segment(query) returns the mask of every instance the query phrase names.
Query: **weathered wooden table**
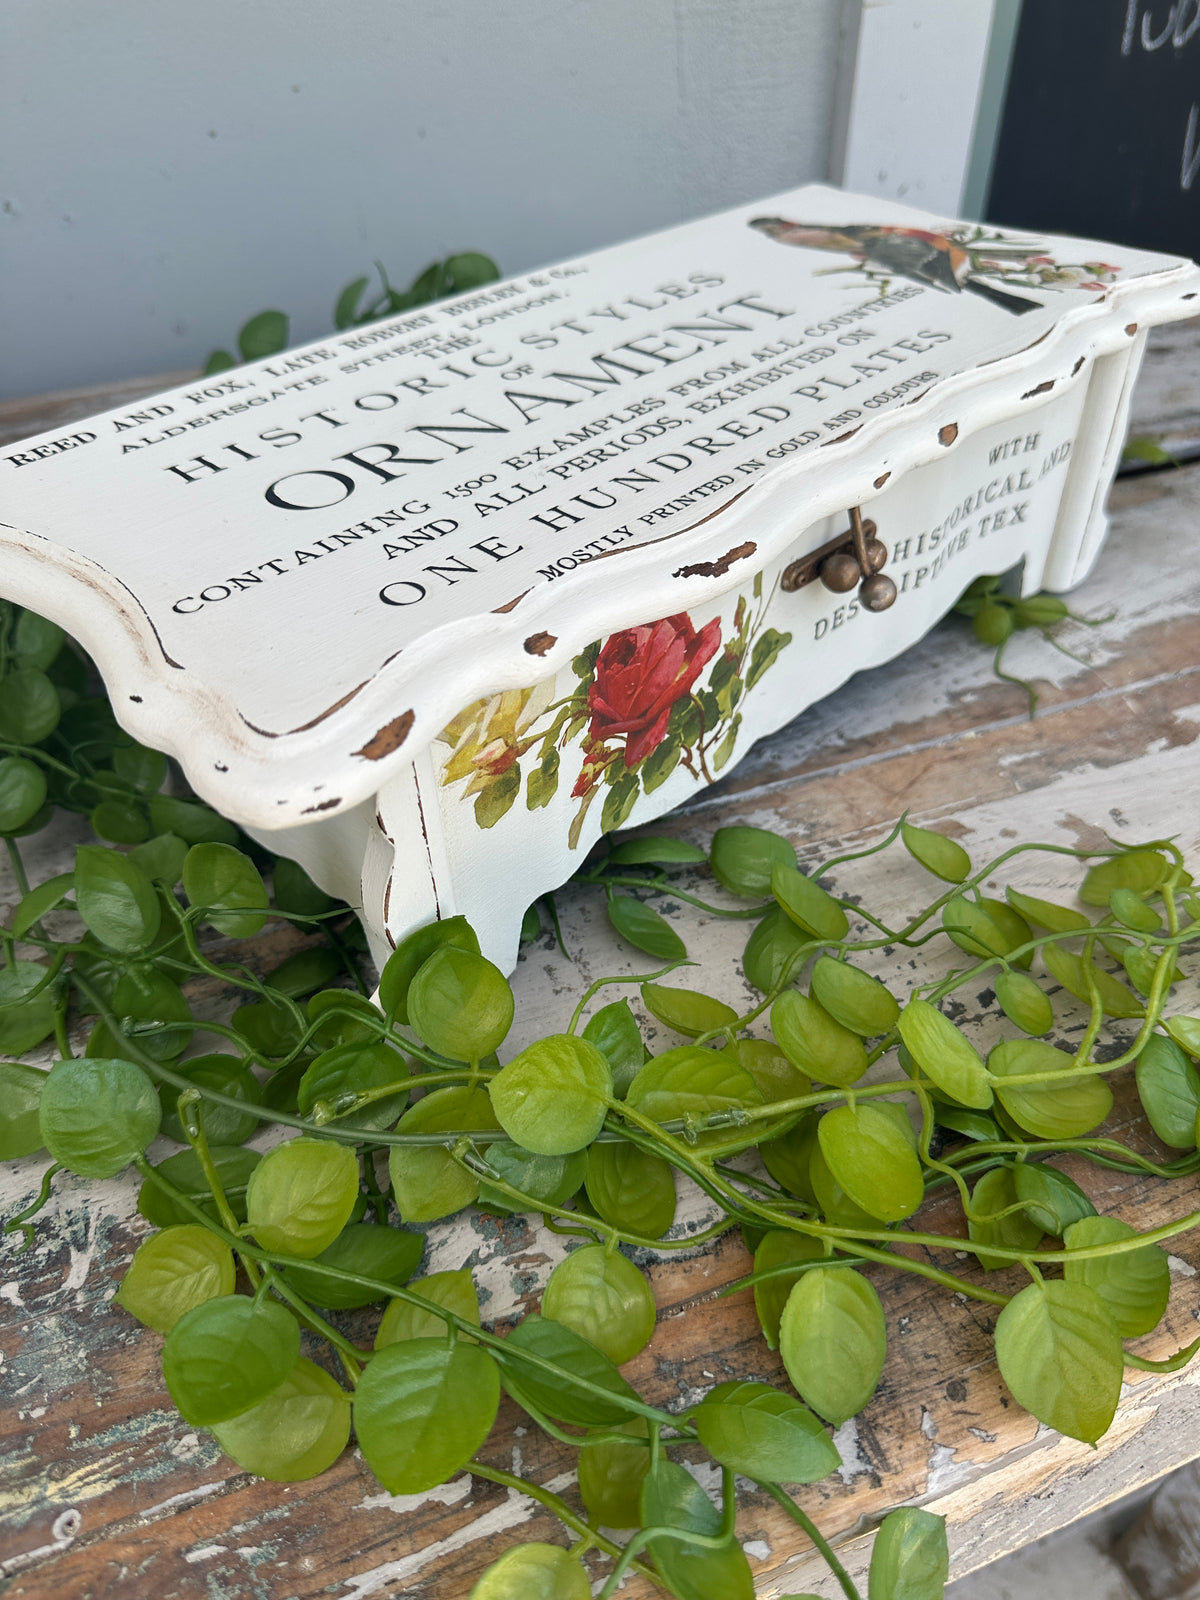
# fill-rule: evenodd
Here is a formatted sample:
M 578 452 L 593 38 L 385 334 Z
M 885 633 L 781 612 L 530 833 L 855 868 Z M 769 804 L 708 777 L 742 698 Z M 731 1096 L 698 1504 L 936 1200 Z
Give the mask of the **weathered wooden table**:
M 431 1494 L 403 1499 L 385 1494 L 353 1451 L 316 1482 L 286 1487 L 251 1479 L 176 1415 L 160 1383 L 159 1340 L 108 1304 L 118 1276 L 143 1232 L 128 1177 L 100 1184 L 61 1180 L 29 1253 L 0 1246 L 0 1588 L 7 1597 L 304 1600 L 463 1596 L 485 1563 L 516 1539 L 559 1538 L 557 1524 L 530 1501 L 463 1473 Z M 1010 668 L 1040 680 L 1042 711 L 1030 724 L 1019 691 L 997 682 L 962 619 L 949 620 L 895 664 L 859 678 L 754 751 L 733 775 L 666 826 L 701 839 L 722 823 L 741 821 L 781 828 L 809 862 L 877 836 L 903 809 L 956 835 L 982 860 L 1018 836 L 1072 844 L 1177 834 L 1185 850 L 1200 847 L 1200 565 L 1196 562 L 1200 465 L 1121 481 L 1112 493 L 1113 530 L 1096 572 L 1072 598 L 1076 610 L 1115 617 L 1098 628 L 1063 630 L 1086 668 L 1023 635 L 1010 650 Z M 991 1354 L 992 1308 L 935 1293 L 917 1279 L 877 1273 L 891 1344 L 879 1395 L 837 1435 L 844 1468 L 802 1500 L 857 1575 L 865 1571 L 872 1527 L 887 1508 L 914 1500 L 946 1515 L 956 1577 L 1200 1455 L 1200 1370 L 1162 1378 L 1134 1372 L 1113 1427 L 1096 1451 L 1057 1436 L 1015 1408 Z M 626 1370 L 653 1403 L 677 1405 L 730 1375 L 787 1382 L 759 1335 L 749 1293 L 715 1298 L 750 1262 L 733 1234 L 714 1247 L 649 1264 L 661 1318 L 653 1342 Z M 526 948 L 515 978 L 520 1029 L 559 1027 L 594 973 L 638 970 L 609 933 L 598 898 L 570 889 L 559 898 L 571 965 L 545 939 Z M 524 1222 L 478 1217 L 431 1229 L 428 1267 L 472 1266 L 491 1319 L 534 1303 L 563 1242 Z M 1135 430 L 1200 435 L 1200 329 L 1184 326 L 1155 340 L 1135 407 Z M 834 1592 L 824 1569 L 771 1504 L 747 1496 L 738 1526 L 765 1595 Z M 1100 1208 L 1153 1225 L 1200 1205 L 1200 1180 L 1178 1183 L 1167 1193 L 1102 1168 L 1070 1168 Z M 567 1454 L 529 1429 L 507 1402 L 487 1458 L 570 1494 Z M 1142 1351 L 1158 1358 L 1194 1336 L 1200 1315 L 1200 1240 L 1184 1239 L 1173 1259 L 1173 1306 Z M 735 1001 L 743 993 L 727 925 L 688 915 L 685 932 L 710 988 Z M 0 442 L 118 401 L 113 390 L 0 408 Z M 921 873 L 901 860 L 871 886 L 877 903 L 920 904 Z M 37 1160 L 0 1168 L 0 1211 L 8 1212 L 36 1187 Z M 1119 1085 L 1112 1129 L 1147 1150 L 1153 1145 L 1126 1083 Z M 59 871 L 76 837 L 61 823 L 42 841 L 40 870 Z M 244 953 L 269 968 L 293 945 L 278 923 Z M 1022 886 L 1048 894 L 1075 880 L 1043 865 L 1025 870 Z M 954 1229 L 952 1211 L 930 1204 L 921 1220 L 940 1232 Z M 890 974 L 901 987 L 918 979 L 894 957 Z M 704 1215 L 696 1199 L 680 1207 L 685 1228 Z

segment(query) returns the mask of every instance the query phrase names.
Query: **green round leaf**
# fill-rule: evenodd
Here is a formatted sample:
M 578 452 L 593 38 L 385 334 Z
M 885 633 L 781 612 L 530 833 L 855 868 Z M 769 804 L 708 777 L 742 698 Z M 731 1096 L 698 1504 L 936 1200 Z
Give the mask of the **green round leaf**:
M 3 693 L 0 697 L 0 741 L 27 746 L 38 744 L 52 733 L 58 725 L 61 714 L 61 706 L 57 690 L 43 671 L 34 667 L 20 667 L 7 673 L 3 681 Z
M 1069 933 L 1091 927 L 1089 920 L 1085 915 L 1074 910 L 1036 897 L 1024 895 L 1008 887 L 1006 891 L 1006 900 L 1026 922 L 1056 933 Z
M 653 1334 L 656 1314 L 654 1296 L 644 1275 L 619 1252 L 598 1244 L 575 1249 L 553 1269 L 542 1298 L 542 1315 L 571 1328 L 596 1346 L 617 1367 L 632 1359 L 649 1341 Z
M 42 1148 L 43 1143 L 39 1120 L 39 1104 L 47 1075 L 42 1071 L 17 1061 L 0 1061 L 0 1161 L 15 1160 L 34 1153 Z
M 1189 1055 L 1195 1058 L 1200 1058 L 1200 1018 L 1178 1015 L 1163 1020 L 1164 1024 L 1173 1040 Z
M 811 1084 L 808 1078 L 796 1068 L 786 1054 L 772 1041 L 740 1038 L 736 1042 L 734 1048 L 739 1064 L 751 1077 L 759 1089 L 765 1105 L 806 1096 L 811 1091 Z M 766 1138 L 768 1133 L 763 1129 L 761 1137 Z
M 185 859 L 182 876 L 184 889 L 191 906 L 206 908 L 205 921 L 226 937 L 238 939 L 251 938 L 261 930 L 267 919 L 268 894 L 260 874 L 248 856 L 228 844 L 209 842 L 193 845 Z
M 479 1206 L 505 1213 L 521 1210 L 532 1211 L 559 1206 L 576 1193 L 583 1183 L 587 1165 L 587 1157 L 583 1150 L 564 1155 L 537 1155 L 508 1140 L 498 1140 L 489 1144 L 486 1151 L 487 1162 L 500 1180 L 529 1198 L 529 1204 L 520 1205 L 484 1178 L 480 1180 Z
M 24 826 L 42 807 L 46 799 L 46 780 L 41 768 L 27 759 L 14 756 L 0 757 L 0 834 L 8 834 Z
M 593 1523 L 610 1528 L 636 1527 L 639 1522 L 639 1499 L 641 1486 L 649 1466 L 650 1452 L 646 1446 L 613 1442 L 581 1448 L 578 1460 L 578 1482 L 581 1496 Z M 648 1436 L 645 1420 L 639 1417 L 611 1426 L 607 1431 L 617 1431 L 644 1439 Z
M 896 1000 L 880 981 L 850 964 L 827 956 L 821 956 L 814 965 L 811 978 L 811 994 L 839 1024 L 862 1037 L 877 1036 L 895 1026 L 900 1013 Z
M 279 910 L 300 916 L 317 917 L 335 910 L 340 902 L 319 888 L 299 863 L 284 856 L 276 858 L 273 873 L 273 898 Z
M 649 982 L 640 985 L 642 1000 L 650 1014 L 674 1031 L 693 1038 L 701 1034 L 727 1027 L 737 1021 L 738 1013 L 730 1006 L 712 997 L 686 989 Z
M 73 872 L 57 875 L 42 882 L 22 897 L 12 920 L 12 933 L 18 941 L 46 914 L 60 905 L 73 889 Z
M 305 1006 L 308 1022 L 319 1024 L 311 1036 L 311 1048 L 320 1051 L 331 1050 L 336 1046 L 352 1044 L 375 1044 L 381 1039 L 386 1029 L 386 1021 L 382 1012 L 363 995 L 345 988 L 333 988 L 320 991 L 309 998 Z
M 914 1214 L 925 1196 L 920 1163 L 910 1143 L 889 1116 L 872 1103 L 862 1103 L 855 1106 L 841 1106 L 822 1117 L 817 1128 L 821 1150 L 833 1176 L 858 1207 L 882 1221 L 895 1222 Z
M 616 1098 L 624 1098 L 633 1077 L 647 1058 L 640 1030 L 627 1001 L 619 1000 L 603 1007 L 590 1018 L 583 1031 L 583 1037 L 598 1048 L 608 1061 L 613 1075 L 613 1093 Z
M 944 1517 L 915 1507 L 903 1507 L 885 1517 L 877 1533 L 870 1563 L 868 1600 L 942 1600 L 949 1571 L 949 1557 Z
M 1095 1209 L 1090 1200 L 1074 1181 L 1049 1162 L 1017 1161 L 1012 1170 L 1016 1197 L 1024 1204 L 1026 1213 L 1033 1224 L 1044 1232 L 1059 1237 L 1063 1236 L 1067 1228 L 1084 1217 L 1095 1215 Z
M 85 924 L 101 943 L 124 953 L 135 953 L 147 947 L 158 933 L 161 920 L 161 908 L 155 887 L 137 864 L 128 857 L 101 846 L 78 846 L 74 876 L 76 905 Z
M 1197 1117 L 1200 1112 L 1200 1075 L 1173 1038 L 1154 1033 L 1148 1040 L 1137 1061 L 1136 1078 L 1139 1097 L 1153 1130 L 1163 1143 L 1174 1149 L 1187 1150 L 1195 1147 Z
M 470 1270 L 461 1269 L 430 1274 L 420 1279 L 413 1287 L 413 1292 L 433 1306 L 441 1306 L 463 1320 L 478 1325 L 480 1321 L 479 1301 Z M 390 1301 L 384 1313 L 375 1337 L 375 1349 L 404 1340 L 428 1338 L 445 1340 L 447 1323 L 437 1312 L 397 1298 Z M 462 1339 L 468 1337 L 460 1331 L 458 1337 Z
M 886 1355 L 886 1329 L 882 1306 L 872 1285 L 855 1270 L 843 1268 L 816 1268 L 806 1272 L 790 1292 L 781 1321 L 780 1350 L 789 1377 L 803 1399 L 836 1428 L 864 1407 L 875 1391 Z
M 198 1087 L 211 1089 L 251 1105 L 261 1103 L 261 1091 L 258 1081 L 250 1070 L 238 1057 L 218 1053 L 192 1058 L 180 1064 L 178 1070 Z M 206 1137 L 216 1144 L 235 1145 L 243 1143 L 259 1126 L 258 1118 L 250 1113 L 240 1113 L 227 1107 L 202 1100 L 198 1107 Z M 162 1132 L 179 1143 L 188 1142 L 178 1111 L 179 1090 L 173 1085 L 164 1083 L 161 1090 L 163 1113 Z
M 213 842 L 234 846 L 239 840 L 238 828 L 206 805 L 156 793 L 149 801 L 151 821 L 156 834 L 173 833 L 190 845 Z
M 705 1449 L 721 1464 L 753 1478 L 776 1483 L 813 1483 L 825 1477 L 841 1464 L 841 1457 L 822 1425 L 810 1411 L 791 1396 L 762 1383 L 732 1381 L 718 1384 L 696 1409 L 693 1420 Z
M 30 610 L 23 610 L 17 619 L 13 640 L 13 651 L 20 665 L 44 670 L 52 664 L 62 648 L 65 637 L 63 630 L 60 626 Z
M 268 1396 L 287 1378 L 299 1355 L 299 1327 L 293 1315 L 277 1302 L 267 1299 L 256 1302 L 245 1296 L 229 1295 L 205 1301 L 182 1316 L 169 1333 L 163 1351 L 164 1376 L 171 1396 L 186 1421 L 206 1427 L 239 1415 Z
M 1136 931 L 1151 933 L 1158 931 L 1161 926 L 1161 914 L 1148 905 L 1142 897 L 1129 888 L 1119 886 L 1110 893 L 1109 906 L 1115 917 L 1125 926 Z
M 490 1431 L 498 1409 L 499 1385 L 496 1363 L 481 1347 L 460 1341 L 448 1346 L 444 1339 L 413 1339 L 386 1345 L 366 1366 L 354 1397 L 353 1424 L 363 1456 L 384 1487 L 392 1494 L 420 1493 L 438 1486 L 469 1461 Z
M 208 1300 L 233 1294 L 237 1272 L 230 1247 L 200 1224 L 187 1224 L 158 1232 L 139 1245 L 114 1297 L 132 1316 L 160 1333 L 167 1333 L 184 1314 Z
M 961 883 L 971 875 L 971 864 L 969 856 L 962 846 L 942 834 L 906 822 L 902 824 L 901 835 L 904 846 L 917 861 L 938 878 L 951 883 Z
M 842 906 L 814 881 L 791 865 L 776 863 L 771 869 L 770 890 L 776 901 L 792 921 L 815 938 L 835 942 L 844 939 L 849 929 L 848 917 Z
M 811 947 L 811 938 L 791 920 L 777 903 L 758 921 L 746 944 L 743 954 L 743 970 L 748 981 L 763 993 L 773 992 L 788 978 L 794 977 Z
M 129 853 L 129 858 L 136 863 L 150 880 L 172 888 L 180 881 L 189 846 L 175 834 L 167 833 L 157 835 L 134 847 Z
M 607 910 L 610 922 L 619 934 L 636 948 L 662 961 L 670 961 L 686 957 L 686 947 L 675 929 L 652 907 L 630 895 L 616 894 L 607 900 Z
M 858 1034 L 834 1019 L 819 1001 L 794 990 L 786 990 L 773 1004 L 770 1015 L 771 1029 L 778 1043 L 790 1060 L 812 1079 L 846 1088 L 858 1080 L 867 1069 L 867 1052 Z
M 365 1093 L 403 1082 L 410 1075 L 406 1059 L 388 1043 L 342 1043 L 322 1052 L 306 1069 L 299 1085 L 298 1103 L 302 1115 L 308 1118 L 319 1101 L 336 1106 L 340 1097 Z M 370 1132 L 392 1128 L 407 1103 L 407 1090 L 402 1087 L 395 1093 L 337 1116 L 337 1126 Z
M 629 1414 L 624 1405 L 583 1388 L 573 1380 L 580 1379 L 617 1398 L 636 1399 L 637 1395 L 602 1352 L 568 1326 L 532 1313 L 515 1326 L 505 1342 L 505 1352 L 500 1358 L 504 1389 L 520 1404 L 529 1404 L 542 1413 L 566 1423 L 583 1426 L 599 1426 L 621 1421 Z M 563 1376 L 556 1377 L 519 1360 L 522 1351 L 559 1365 Z
M 708 858 L 704 851 L 682 840 L 663 836 L 644 836 L 625 840 L 614 846 L 606 860 L 608 865 L 672 865 L 705 863 Z
M 167 776 L 168 767 L 166 757 L 160 752 L 135 743 L 117 747 L 113 754 L 113 766 L 118 775 L 137 789 L 149 796 L 160 789 Z
M 612 1073 L 603 1054 L 586 1040 L 566 1033 L 539 1040 L 522 1051 L 491 1080 L 490 1091 L 493 1108 L 501 1126 L 513 1140 L 537 1154 L 559 1155 L 582 1149 L 593 1141 L 602 1126 L 612 1091 Z M 641 1077 L 640 1073 L 629 1090 L 631 1100 Z
M 42 1141 L 53 1159 L 81 1177 L 111 1178 L 143 1153 L 158 1132 L 161 1110 L 157 1094 L 145 1073 L 133 1063 L 119 1059 L 73 1059 L 56 1062 L 43 1085 L 39 1113 Z
M 266 310 L 248 320 L 239 331 L 238 338 L 239 352 L 243 361 L 249 362 L 259 360 L 282 351 L 287 347 L 289 338 L 289 320 L 285 314 L 276 310 Z
M 1102 1076 L 1088 1074 L 1063 1081 L 1008 1088 L 998 1082 L 994 1088 L 1004 1110 L 1026 1131 L 1051 1140 L 1079 1137 L 1099 1126 L 1112 1109 L 1112 1093 Z M 993 1079 L 1037 1073 L 1060 1073 L 1073 1067 L 1073 1057 L 1040 1040 L 1003 1040 L 991 1050 L 986 1063 Z
M 789 1129 L 782 1134 L 760 1142 L 760 1155 L 769 1174 L 787 1192 L 804 1200 L 815 1208 L 817 1203 L 811 1180 L 811 1168 L 814 1151 L 818 1150 L 817 1116 L 811 1112 L 803 1116 Z
M 430 923 L 408 935 L 390 955 L 380 975 L 379 1000 L 384 1012 L 404 1024 L 408 1023 L 408 994 L 413 978 L 428 959 L 445 944 L 479 954 L 478 938 L 464 916 L 456 916 L 444 920 Z
M 647 1238 L 661 1238 L 673 1224 L 676 1206 L 674 1170 L 665 1159 L 622 1141 L 593 1144 L 588 1151 L 585 1184 L 588 1200 L 603 1220 L 627 1233 Z
M 650 1060 L 633 1079 L 625 1103 L 653 1121 L 663 1123 L 677 1119 L 698 1123 L 716 1113 L 759 1106 L 763 1103 L 760 1089 L 730 1051 L 714 1051 L 694 1046 L 680 1046 Z M 697 1148 L 711 1152 L 716 1147 L 747 1145 L 757 1137 L 754 1129 L 717 1128 L 698 1135 Z
M 879 1227 L 879 1221 L 856 1204 L 835 1179 L 820 1148 L 818 1120 L 810 1161 L 810 1182 L 818 1209 L 828 1224 L 840 1228 L 873 1231 Z
M 1090 984 L 1094 986 L 1100 1004 L 1106 1016 L 1116 1018 L 1139 1018 L 1144 1015 L 1144 1006 L 1117 978 L 1093 962 L 1085 962 L 1080 956 L 1054 945 L 1046 945 L 1041 948 L 1041 955 L 1048 972 L 1068 991 L 1086 1004 L 1090 1004 Z
M 822 1259 L 829 1253 L 820 1239 L 781 1229 L 773 1229 L 765 1234 L 754 1252 L 754 1270 L 756 1274 L 791 1264 Z M 804 1275 L 802 1270 L 763 1280 L 754 1286 L 755 1307 L 768 1347 L 773 1350 L 778 1348 L 781 1317 L 792 1287 Z
M 335 1239 L 349 1219 L 359 1193 L 359 1168 L 353 1151 L 345 1145 L 301 1136 L 268 1151 L 251 1175 L 247 1190 L 247 1221 L 258 1243 L 266 1250 L 309 1258 L 320 1255 Z
M 420 966 L 409 987 L 407 998 L 409 1021 L 423 1041 L 437 1052 L 458 1061 L 477 1061 L 497 1050 L 510 1029 L 514 1012 L 513 992 L 503 974 L 482 956 L 453 944 L 443 944 Z
M 664 1534 L 647 1542 L 647 1547 L 671 1594 L 682 1600 L 754 1600 L 754 1584 L 749 1565 L 740 1545 L 732 1535 L 716 1549 L 689 1545 Z M 644 1479 L 640 1496 L 641 1526 L 668 1526 L 714 1537 L 720 1532 L 721 1516 L 701 1486 L 681 1465 L 662 1457 Z
M 770 894 L 772 871 L 777 865 L 797 869 L 796 851 L 789 841 L 771 831 L 753 827 L 732 826 L 718 829 L 713 837 L 710 856 L 712 870 L 719 883 L 733 894 L 746 898 L 756 899 Z
M 37 963 L 19 960 L 0 968 L 0 1051 L 17 1056 L 32 1048 L 53 1031 L 59 1000 L 59 985 L 53 980 L 47 983 L 48 969 Z
M 209 1152 L 231 1210 L 239 1223 L 246 1219 L 245 1195 L 250 1175 L 262 1159 L 257 1152 L 238 1147 L 211 1146 Z M 196 1152 L 188 1148 L 157 1164 L 153 1169 L 214 1221 L 218 1220 L 216 1205 Z M 139 1213 L 155 1226 L 162 1228 L 191 1223 L 195 1218 L 177 1200 L 148 1178 L 139 1189 L 137 1205 Z
M 999 974 L 994 981 L 996 997 L 1006 1016 L 1025 1033 L 1032 1035 L 1044 1035 L 1054 1026 L 1054 1012 L 1049 998 L 1038 983 L 1023 972 L 1007 969 Z
M 405 1283 L 419 1265 L 425 1247 L 422 1235 L 391 1226 L 365 1223 L 349 1223 L 333 1242 L 314 1259 L 316 1265 L 335 1268 L 340 1271 L 397 1285 Z M 310 1305 L 330 1309 L 351 1309 L 373 1303 L 385 1297 L 384 1293 L 332 1277 L 311 1268 L 294 1266 L 288 1268 L 285 1275 L 289 1283 Z
M 1107 859 L 1089 870 L 1079 891 L 1079 896 L 1084 904 L 1107 909 L 1114 889 L 1127 889 L 1140 896 L 1148 895 L 1160 886 L 1170 872 L 1170 862 L 1157 850 L 1138 848 Z
M 305 1357 L 299 1357 L 288 1376 L 270 1395 L 235 1418 L 214 1425 L 212 1430 L 222 1450 L 244 1469 L 274 1482 L 294 1482 L 312 1478 L 325 1471 L 341 1454 L 350 1438 L 351 1399 L 327 1373 Z
M 150 832 L 150 825 L 144 809 L 136 803 L 113 800 L 106 800 L 97 805 L 90 814 L 90 823 L 97 836 L 113 843 L 135 845 L 148 839 Z
M 1023 1288 L 1001 1311 L 995 1329 L 996 1352 L 1001 1375 L 1019 1404 L 1047 1427 L 1094 1445 L 1110 1426 L 1118 1403 L 1123 1372 L 1123 1354 L 1117 1329 L 1100 1295 L 1082 1283 L 1051 1280 Z
M 898 1027 L 902 1041 L 925 1074 L 948 1096 L 962 1105 L 976 1109 L 986 1109 L 992 1105 L 993 1095 L 987 1071 L 979 1054 L 958 1029 L 937 1007 L 922 999 L 910 999 L 899 1017 Z
M 592 1590 L 587 1574 L 579 1560 L 563 1547 L 542 1543 L 527 1543 L 512 1547 L 486 1569 L 470 1592 L 469 1600 L 590 1600 Z
M 456 1163 L 447 1149 L 436 1147 L 392 1147 L 389 1152 L 389 1168 L 395 1201 L 405 1221 L 428 1222 L 454 1213 L 476 1200 L 480 1183 L 475 1175 Z M 498 1124 L 487 1090 L 463 1086 L 428 1092 L 403 1115 L 396 1129 L 401 1133 L 424 1133 L 498 1129 Z
M 963 950 L 974 957 L 983 958 L 993 955 L 1005 956 L 1024 940 L 1012 938 L 983 904 L 957 895 L 947 902 L 942 911 L 942 923 L 951 940 Z
M 1007 1249 L 1026 1252 L 1036 1249 L 1041 1241 L 1044 1229 L 1023 1209 L 1001 1217 L 999 1213 L 1017 1204 L 1019 1200 L 1012 1168 L 1006 1165 L 988 1170 L 976 1182 L 971 1201 L 972 1211 L 984 1219 L 993 1217 L 997 1220 L 968 1220 L 968 1236 L 977 1243 L 997 1245 Z M 1003 1269 L 1012 1265 L 1011 1259 L 982 1252 L 978 1256 L 979 1264 L 987 1271 Z
M 1170 1268 L 1167 1253 L 1158 1245 L 1150 1244 L 1129 1252 L 1073 1261 L 1068 1253 L 1064 1258 L 1063 1269 L 1066 1283 L 1083 1285 L 1095 1292 L 1106 1306 L 1122 1339 L 1132 1339 L 1153 1331 L 1165 1313 L 1170 1295 Z M 1093 1215 L 1073 1222 L 1064 1233 L 1064 1245 L 1067 1252 L 1136 1237 L 1136 1230 L 1119 1218 Z

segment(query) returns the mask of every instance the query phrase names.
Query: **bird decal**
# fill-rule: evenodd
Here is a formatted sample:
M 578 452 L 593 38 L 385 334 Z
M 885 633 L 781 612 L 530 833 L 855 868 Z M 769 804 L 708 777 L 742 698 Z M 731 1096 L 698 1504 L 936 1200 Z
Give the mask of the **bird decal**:
M 782 244 L 846 254 L 854 258 L 854 267 L 846 270 L 862 269 L 871 278 L 901 277 L 949 293 L 969 292 L 1016 316 L 1044 307 L 1041 301 L 1000 288 L 986 279 L 990 276 L 1009 278 L 1017 274 L 1023 287 L 1053 288 L 1062 283 L 1103 291 L 1118 269 L 1102 263 L 1087 263 L 1081 267 L 1060 267 L 1036 245 L 1007 247 L 1001 234 L 986 234 L 978 227 L 969 235 L 898 226 L 857 224 L 812 225 L 775 217 L 757 217 L 748 225 Z

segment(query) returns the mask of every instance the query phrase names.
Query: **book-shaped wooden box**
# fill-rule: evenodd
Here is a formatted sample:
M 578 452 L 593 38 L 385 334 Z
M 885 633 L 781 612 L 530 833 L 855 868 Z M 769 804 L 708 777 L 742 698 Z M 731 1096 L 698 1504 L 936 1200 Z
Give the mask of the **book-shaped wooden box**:
M 1200 311 L 1200 272 L 1188 261 L 1060 237 L 1029 237 L 813 186 L 505 282 L 195 383 L 10 448 L 0 459 L 0 592 L 61 622 L 94 655 L 127 730 L 175 756 L 202 797 L 360 907 L 377 955 L 426 919 L 464 912 L 493 960 L 511 968 L 525 906 L 572 873 L 602 831 L 649 821 L 730 770 L 751 745 L 860 669 L 886 661 L 924 634 L 976 575 L 1020 568 L 1023 591 L 1068 589 L 1086 573 L 1105 535 L 1104 502 L 1148 325 Z

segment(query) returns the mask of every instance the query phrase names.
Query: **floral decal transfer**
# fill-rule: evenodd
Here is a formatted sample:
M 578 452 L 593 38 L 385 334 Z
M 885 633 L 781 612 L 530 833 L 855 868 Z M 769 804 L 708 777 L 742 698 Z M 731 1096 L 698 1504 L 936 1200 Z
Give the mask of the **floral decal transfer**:
M 601 822 L 605 832 L 621 827 L 640 795 L 654 793 L 680 765 L 697 781 L 711 782 L 731 759 L 743 718 L 737 707 L 791 641 L 791 635 L 763 626 L 769 599 L 763 601 L 761 573 L 755 579 L 751 598 L 738 596 L 730 637 L 723 642 L 719 616 L 697 630 L 686 612 L 618 632 L 588 647 L 572 663 L 577 682 L 568 696 L 554 700 L 554 681 L 481 699 L 464 709 L 437 737 L 451 749 L 440 774 L 443 787 L 466 781 L 460 798 L 473 798 L 476 823 L 483 828 L 495 826 L 523 793 L 530 812 L 547 806 L 557 793 L 561 776 L 572 783 L 571 798 L 580 802 L 568 832 L 571 849 L 578 845 L 584 819 L 599 793 L 605 792 Z M 577 774 L 569 753 L 574 748 L 582 756 Z

